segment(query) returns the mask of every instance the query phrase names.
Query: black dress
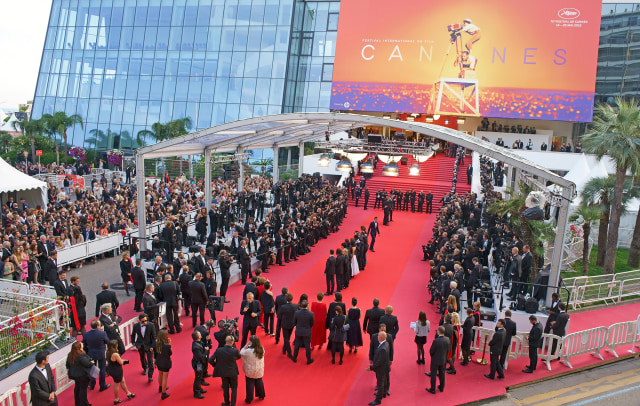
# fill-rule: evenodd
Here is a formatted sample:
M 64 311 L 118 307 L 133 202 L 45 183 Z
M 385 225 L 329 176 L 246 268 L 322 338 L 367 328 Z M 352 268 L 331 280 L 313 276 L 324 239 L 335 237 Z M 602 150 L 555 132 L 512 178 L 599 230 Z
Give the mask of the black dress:
M 114 382 L 114 383 L 118 384 L 122 382 L 123 378 L 123 368 L 121 364 L 120 366 L 120 363 L 116 361 L 112 361 L 109 359 L 108 361 L 107 370 L 109 374 L 112 378 Z
M 362 329 L 360 321 L 361 313 L 359 308 L 352 308 L 348 310 L 348 323 L 350 327 L 347 333 L 347 343 L 350 347 L 354 347 L 363 346 Z
M 172 366 L 171 355 L 172 355 L 171 344 L 163 344 L 161 353 L 156 353 L 156 365 L 159 371 L 164 372 L 169 372 Z

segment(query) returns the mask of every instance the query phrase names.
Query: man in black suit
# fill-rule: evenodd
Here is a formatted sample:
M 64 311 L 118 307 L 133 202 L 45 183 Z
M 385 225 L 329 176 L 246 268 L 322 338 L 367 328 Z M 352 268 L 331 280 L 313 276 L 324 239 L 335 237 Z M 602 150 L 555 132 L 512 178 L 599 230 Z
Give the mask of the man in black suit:
M 200 249 L 200 253 L 197 257 L 196 255 L 195 264 L 195 272 L 198 273 L 205 274 L 207 267 L 207 262 L 206 251 L 205 247 Z
M 341 292 L 336 292 L 334 296 L 334 301 L 329 304 L 328 309 L 327 316 L 325 320 L 325 329 L 329 330 L 331 321 L 336 314 L 335 309 L 339 305 L 343 310 L 346 309 L 345 303 L 342 302 L 342 296 Z M 329 351 L 332 347 L 333 340 L 329 339 L 328 338 L 327 349 Z
M 379 332 L 371 336 L 369 353 L 369 357 L 370 365 L 373 365 L 375 357 L 375 353 L 378 346 L 378 337 L 383 331 L 386 335 L 386 341 L 388 345 L 388 355 L 390 366 L 393 361 L 394 355 L 394 338 L 387 330 L 387 326 L 380 322 Z M 385 384 L 384 388 L 383 397 L 390 396 L 390 386 L 389 371 L 385 379 Z
M 324 274 L 325 272 L 326 284 L 327 288 L 325 294 L 326 295 L 331 295 L 334 293 L 335 287 L 336 260 L 333 248 L 330 251 L 330 255 L 327 259 Z
M 311 358 L 311 350 L 310 346 L 311 330 L 314 324 L 314 314 L 307 309 L 308 305 L 308 301 L 304 299 L 301 303 L 301 309 L 294 314 L 294 326 L 296 327 L 294 352 L 292 358 L 291 358 L 293 362 L 297 362 L 298 351 L 301 346 L 305 346 L 307 361 L 307 365 L 313 363 L 314 359 Z
M 253 293 L 253 294 L 255 298 L 258 294 L 257 284 L 258 276 L 254 275 L 255 276 L 252 276 L 250 281 L 246 284 L 243 290 L 243 294 L 242 296 L 243 300 L 246 299 L 247 295 L 249 292 Z
M 154 284 L 149 283 L 146 287 L 145 292 L 142 299 L 143 309 L 144 313 L 148 314 L 149 321 L 158 327 L 159 325 L 159 308 L 157 300 L 154 294 L 155 289 Z
M 479 262 L 479 258 L 475 257 L 472 260 L 473 264 L 473 268 L 469 272 L 469 278 L 466 285 L 467 289 L 467 307 L 471 307 L 475 301 L 476 293 L 477 286 L 480 279 L 481 269 L 482 271 L 482 266 Z
M 380 319 L 386 312 L 377 306 L 379 306 L 379 299 L 374 297 L 373 302 L 373 308 L 369 309 L 366 311 L 363 323 L 363 331 L 370 335 L 377 333 L 379 328 Z
M 374 219 L 370 224 L 367 232 L 371 237 L 371 242 L 369 246 L 369 250 L 372 252 L 375 252 L 374 249 L 375 240 L 378 235 L 380 235 L 380 231 L 378 221 L 378 217 L 374 217 Z
M 39 262 L 42 270 L 44 270 L 45 265 L 48 260 L 50 256 L 50 252 L 54 250 L 51 246 L 47 241 L 45 235 L 41 235 L 37 245 L 38 250 L 37 259 Z M 48 276 L 45 273 L 44 277 Z
M 241 347 L 244 347 L 247 341 L 249 333 L 254 336 L 259 323 L 259 316 L 261 312 L 261 307 L 259 302 L 254 299 L 254 293 L 248 292 L 246 298 L 242 303 L 240 312 L 243 316 L 242 336 Z
M 181 274 L 179 275 L 178 280 L 180 284 L 180 289 L 182 293 L 183 302 L 183 306 L 184 312 L 187 317 L 190 315 L 191 301 L 191 292 L 189 287 L 189 283 L 193 280 L 193 274 L 189 270 L 187 266 L 184 266 Z
M 201 335 L 199 331 L 195 330 L 192 334 L 192 359 L 191 363 L 195 373 L 194 378 L 193 389 L 194 397 L 198 399 L 204 399 L 203 393 L 208 392 L 203 389 L 201 385 L 204 380 L 204 376 L 205 366 L 208 360 L 205 354 L 204 346 L 201 340 Z
M 240 246 L 237 252 L 238 262 L 241 268 L 241 284 L 246 285 L 247 277 L 251 278 L 251 258 L 247 250 L 246 244 L 246 240 L 243 239 L 240 244 Z
M 117 309 L 119 305 L 119 301 L 118 300 L 115 292 L 109 290 L 109 285 L 106 281 L 101 284 L 102 291 L 96 295 L 96 302 L 95 317 L 99 316 L 101 306 L 107 303 L 111 304 L 111 306 L 113 313 L 117 313 Z
M 528 245 L 523 245 L 523 253 L 521 257 L 521 267 L 522 269 L 521 276 L 519 280 L 520 284 L 519 289 L 519 294 L 525 295 L 529 289 L 528 281 L 531 273 L 532 261 L 532 255 L 530 249 Z
M 122 318 L 113 313 L 111 303 L 106 303 L 101 306 L 100 311 L 100 315 L 99 320 L 104 329 L 105 332 L 110 341 L 115 339 L 118 343 L 118 354 L 123 355 L 125 351 L 125 346 L 120 336 L 120 331 L 118 325 L 122 320 Z
M 544 333 L 546 334 L 550 333 L 552 324 L 556 321 L 559 313 L 560 312 L 558 306 L 560 302 L 559 294 L 555 292 L 552 295 L 552 304 L 551 308 L 547 310 L 548 316 L 544 329 Z
M 171 275 L 166 274 L 163 281 L 160 285 L 158 291 L 158 295 L 161 301 L 166 303 L 166 314 L 169 334 L 173 334 L 176 332 L 180 333 L 182 330 L 178 317 L 179 297 L 181 293 L 179 283 L 172 280 Z
M 197 324 L 197 320 L 198 312 L 200 315 L 200 324 L 205 324 L 205 310 L 208 300 L 208 296 L 206 290 L 205 285 L 202 281 L 202 273 L 197 273 L 194 280 L 189 283 L 192 317 L 192 327 L 195 328 Z
M 298 307 L 292 303 L 293 297 L 292 293 L 286 293 L 286 304 L 279 307 L 277 312 L 278 320 L 282 327 L 283 343 L 282 353 L 287 355 L 290 358 L 292 358 L 292 354 L 290 342 L 290 338 L 292 334 L 294 326 L 294 317 Z
M 427 195 L 425 196 L 426 208 L 425 212 L 428 213 L 432 213 L 432 209 L 433 195 L 431 192 L 432 191 L 428 191 Z
M 142 311 L 141 307 L 142 303 L 142 300 L 146 286 L 146 276 L 145 272 L 141 269 L 141 258 L 136 258 L 136 266 L 132 269 L 131 276 L 135 292 L 134 311 L 138 312 Z
M 239 350 L 234 345 L 234 340 L 232 336 L 227 336 L 225 346 L 218 348 L 208 362 L 214 367 L 213 377 L 221 377 L 223 392 L 225 406 L 236 406 L 238 379 L 239 371 L 237 365 L 237 360 L 241 358 Z
M 131 335 L 131 341 L 135 346 L 139 353 L 141 365 L 143 369 L 142 375 L 148 374 L 148 381 L 152 383 L 154 369 L 153 356 L 154 352 L 153 351 L 156 346 L 157 333 L 154 324 L 150 323 L 148 317 L 144 312 L 138 316 L 140 322 L 134 324 Z
M 505 338 L 504 321 L 503 319 L 499 319 L 496 324 L 497 329 L 492 338 L 488 344 L 490 348 L 490 374 L 484 374 L 485 378 L 493 380 L 497 371 L 499 379 L 504 379 L 503 367 L 499 361 L 499 358 L 503 350 Z
M 51 368 L 49 364 L 49 351 L 40 351 L 35 356 L 36 365 L 31 371 L 28 378 L 31 394 L 31 402 L 33 406 L 57 406 L 58 404 L 56 393 L 55 379 Z
M 536 370 L 538 358 L 538 348 L 540 348 L 542 344 L 542 337 L 543 331 L 541 325 L 538 321 L 535 315 L 530 315 L 529 319 L 532 326 L 528 338 L 529 350 L 529 354 L 530 362 L 522 372 L 527 373 L 532 373 Z
M 70 285 L 66 278 L 66 270 L 61 270 L 59 274 L 59 278 L 53 283 L 54 288 L 56 292 L 56 296 L 64 299 L 69 296 L 69 291 Z
M 472 179 L 473 170 L 473 166 L 472 165 L 468 165 L 470 166 L 467 169 L 467 179 L 468 185 L 471 185 Z
M 47 278 L 49 282 L 50 286 L 54 286 L 55 281 L 58 279 L 57 253 L 57 251 L 51 251 L 50 256 L 43 267 L 43 271 Z
M 393 315 L 393 307 L 388 304 L 385 308 L 385 313 L 379 320 L 380 325 L 384 324 L 386 327 L 386 332 L 392 336 L 394 340 L 397 338 L 397 334 L 399 330 L 399 326 L 397 317 Z
M 387 396 L 386 389 L 387 384 L 386 383 L 390 370 L 389 347 L 387 340 L 387 335 L 384 331 L 377 333 L 377 347 L 371 365 L 367 370 L 376 372 L 376 399 L 368 404 L 372 406 L 380 405 L 383 398 Z
M 564 337 L 566 334 L 566 326 L 569 320 L 569 316 L 566 312 L 566 304 L 561 301 L 558 305 L 559 312 L 556 321 L 552 322 L 551 329 L 552 333 L 560 337 Z M 557 344 L 557 340 L 553 340 L 551 354 L 554 355 L 556 350 Z
M 279 314 L 279 308 L 287 303 L 286 296 L 288 292 L 288 287 L 283 287 L 281 291 L 283 293 L 275 298 L 275 312 L 277 317 L 275 339 L 276 346 L 279 342 L 281 333 L 282 325 L 281 320 Z
M 439 326 L 437 330 L 437 336 L 432 343 L 430 350 L 430 372 L 424 373 L 430 377 L 430 388 L 425 389 L 432 394 L 436 394 L 436 377 L 438 377 L 440 384 L 438 388 L 440 392 L 444 392 L 445 380 L 445 370 L 447 355 L 450 348 L 450 342 L 448 338 L 444 336 L 445 330 L 444 326 Z
M 111 385 L 106 383 L 106 347 L 109 342 L 108 336 L 106 334 L 103 330 L 99 320 L 91 320 L 91 330 L 83 334 L 83 344 L 85 351 L 94 362 L 96 362 L 100 370 L 99 376 L 100 392 L 108 389 Z M 92 390 L 96 384 L 94 379 L 89 385 Z
M 505 310 L 504 327 L 505 335 L 502 352 L 499 360 L 502 367 L 504 370 L 505 363 L 508 359 L 508 353 L 510 349 L 511 345 L 512 337 L 517 334 L 517 329 L 516 324 L 511 318 L 512 314 L 510 310 Z

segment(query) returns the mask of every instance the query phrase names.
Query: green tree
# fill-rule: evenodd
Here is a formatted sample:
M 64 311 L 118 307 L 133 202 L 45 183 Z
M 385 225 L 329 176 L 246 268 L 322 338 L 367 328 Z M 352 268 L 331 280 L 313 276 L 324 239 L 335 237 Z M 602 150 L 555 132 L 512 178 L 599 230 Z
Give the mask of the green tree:
M 10 143 L 12 140 L 12 136 L 6 131 L 0 131 L 0 144 L 3 148 L 5 153 L 9 152 L 10 148 Z
M 35 135 L 32 140 L 31 137 L 25 135 L 13 138 L 10 143 L 12 148 L 23 151 L 29 149 L 32 141 L 36 150 L 42 150 L 43 153 L 49 151 L 53 149 L 53 142 L 49 138 L 39 135 Z
M 52 115 L 48 114 L 43 115 L 42 119 L 45 125 L 54 136 L 57 134 L 61 136 L 64 142 L 64 151 L 65 165 L 68 161 L 68 156 L 67 152 L 68 148 L 67 132 L 68 128 L 72 127 L 78 123 L 82 129 L 83 127 L 83 119 L 79 114 L 68 115 L 64 112 L 57 112 Z M 57 162 L 59 165 L 59 149 L 56 142 L 56 150 Z
M 144 138 L 149 137 L 157 142 L 168 140 L 179 136 L 187 134 L 192 127 L 193 124 L 191 118 L 185 117 L 186 118 L 176 119 L 165 124 L 158 122 L 152 124 L 150 130 L 142 130 L 137 133 L 136 138 L 138 145 L 144 145 Z M 161 159 L 163 171 L 166 171 L 164 157 Z
M 262 176 L 266 176 L 267 172 L 272 172 L 273 168 L 273 159 L 269 158 L 265 159 L 258 160 L 251 162 L 251 165 L 260 167 L 260 171 Z
M 574 213 L 569 217 L 569 221 L 578 224 L 582 224 L 584 241 L 583 242 L 583 255 L 582 260 L 583 276 L 588 276 L 589 252 L 589 239 L 591 231 L 591 226 L 594 221 L 601 219 L 602 215 L 602 212 L 600 208 L 595 206 L 589 206 L 583 201 L 578 207 Z
M 44 128 L 42 120 L 17 120 L 12 122 L 12 127 L 17 131 L 22 132 L 23 136 L 27 136 L 29 138 L 31 151 L 32 162 L 35 163 L 36 157 L 35 137 L 40 134 L 44 133 Z
M 581 137 L 583 152 L 596 155 L 597 159 L 602 159 L 605 155 L 611 158 L 615 163 L 616 167 L 614 192 L 611 204 L 611 209 L 604 265 L 604 273 L 609 274 L 614 273 L 616 253 L 621 214 L 622 214 L 624 185 L 627 171 L 637 172 L 640 167 L 640 107 L 634 98 L 628 101 L 619 96 L 615 101 L 615 106 L 603 104 L 598 105 L 596 115 L 591 130 Z

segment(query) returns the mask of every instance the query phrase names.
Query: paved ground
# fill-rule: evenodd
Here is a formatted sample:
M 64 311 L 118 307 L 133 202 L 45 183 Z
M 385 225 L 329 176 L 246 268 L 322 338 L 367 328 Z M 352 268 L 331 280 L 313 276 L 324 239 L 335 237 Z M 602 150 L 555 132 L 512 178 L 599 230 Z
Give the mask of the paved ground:
M 578 373 L 507 391 L 507 399 L 497 401 L 481 403 L 486 405 L 495 406 L 558 406 L 569 405 L 573 406 L 594 405 L 636 406 L 640 404 L 640 359 L 633 358 Z

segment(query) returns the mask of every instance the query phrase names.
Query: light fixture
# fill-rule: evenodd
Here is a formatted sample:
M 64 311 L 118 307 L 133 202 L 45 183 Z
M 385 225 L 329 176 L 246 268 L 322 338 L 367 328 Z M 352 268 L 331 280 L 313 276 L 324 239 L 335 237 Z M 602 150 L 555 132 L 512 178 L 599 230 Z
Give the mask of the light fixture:
M 463 124 L 465 123 L 465 119 L 463 118 L 458 118 L 457 121 L 458 124 Z
M 434 118 L 432 117 L 426 117 L 425 121 L 428 123 L 432 123 L 434 122 Z
M 420 163 L 423 163 L 427 161 L 433 154 L 433 150 L 429 150 L 429 152 L 424 154 L 418 154 L 414 156 L 414 159 Z
M 387 119 L 391 119 L 391 116 L 389 115 L 383 115 L 383 118 Z
M 395 177 L 399 176 L 399 169 L 397 163 L 394 161 L 392 161 L 383 167 L 382 174 L 386 176 L 390 176 Z
M 353 167 L 350 161 L 345 157 L 344 157 L 337 163 L 336 168 L 337 171 L 345 172 L 349 172 L 351 171 Z
M 445 125 L 448 125 L 449 123 L 449 119 L 445 119 L 444 122 Z
M 380 160 L 386 164 L 393 160 L 394 157 L 399 157 L 399 155 L 397 154 L 382 153 L 378 153 L 377 156 Z
M 415 163 L 411 165 L 409 169 L 409 175 L 414 176 L 419 176 L 420 174 L 420 168 L 418 164 L 416 163 Z
M 440 117 L 440 115 L 438 114 L 434 114 L 433 117 L 434 120 L 438 120 Z
M 345 149 L 344 154 L 350 161 L 355 162 L 360 161 L 365 158 L 368 154 L 368 152 L 363 151 L 359 149 L 353 149 L 346 150 Z
M 421 115 L 417 113 L 412 113 L 411 116 L 415 117 L 419 117 Z
M 322 154 L 317 163 L 318 167 L 328 167 L 330 163 L 330 159 L 328 155 L 326 154 Z
M 407 119 L 407 121 L 412 122 L 415 120 L 413 116 L 408 116 Z
M 373 164 L 369 162 L 364 162 L 360 167 L 360 172 L 365 173 L 372 173 L 374 172 L 374 168 Z

